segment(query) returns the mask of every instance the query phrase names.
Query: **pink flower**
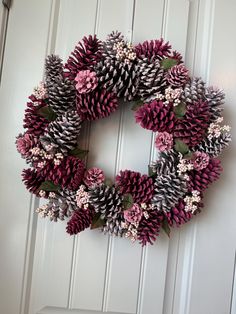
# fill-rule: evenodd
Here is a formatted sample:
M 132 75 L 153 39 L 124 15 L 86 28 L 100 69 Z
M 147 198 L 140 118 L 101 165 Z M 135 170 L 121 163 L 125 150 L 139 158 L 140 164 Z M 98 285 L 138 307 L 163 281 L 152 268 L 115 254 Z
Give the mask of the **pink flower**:
M 83 181 L 88 187 L 92 187 L 92 188 L 104 182 L 105 179 L 104 172 L 99 168 L 94 167 L 94 168 L 89 169 L 85 172 Z
M 203 169 L 207 167 L 209 163 L 209 155 L 205 154 L 207 153 L 197 151 L 197 152 L 194 153 L 193 165 L 196 170 L 198 171 Z
M 162 151 L 166 151 L 170 150 L 173 146 L 173 135 L 167 132 L 160 132 L 156 137 L 155 144 L 156 148 L 160 150 L 162 153 Z
M 26 133 L 23 134 L 19 134 L 19 135 L 16 140 L 16 144 L 17 150 L 22 156 L 23 158 L 27 158 L 31 156 L 31 151 L 30 151 L 34 146 L 35 148 L 38 142 L 37 138 L 30 134 Z
M 134 203 L 132 207 L 124 211 L 124 216 L 125 220 L 126 220 L 131 223 L 139 223 L 141 219 L 143 214 L 142 210 L 137 203 Z
M 76 83 L 77 81 L 76 88 L 80 94 L 87 93 L 93 90 L 97 87 L 98 83 L 98 79 L 97 78 L 96 73 L 89 70 L 83 70 L 85 71 L 80 71 L 75 78 Z

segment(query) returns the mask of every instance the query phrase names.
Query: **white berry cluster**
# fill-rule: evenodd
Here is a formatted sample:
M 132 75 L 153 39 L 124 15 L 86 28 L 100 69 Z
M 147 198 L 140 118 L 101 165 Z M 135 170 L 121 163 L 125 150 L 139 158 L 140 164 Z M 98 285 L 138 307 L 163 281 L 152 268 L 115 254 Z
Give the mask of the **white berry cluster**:
M 224 132 L 228 133 L 229 131 L 230 133 L 230 126 L 228 125 L 222 125 L 224 126 L 219 125 L 223 122 L 223 117 L 219 117 L 214 123 L 211 123 L 208 129 L 208 139 L 217 138 Z
M 119 43 L 114 44 L 114 50 L 116 50 L 116 58 L 119 60 L 121 60 L 128 64 L 132 61 L 136 59 L 136 54 L 133 47 L 131 43 L 126 43 L 123 41 L 117 42 Z
M 177 166 L 178 170 L 177 171 L 180 176 L 183 175 L 186 180 L 189 180 L 189 176 L 188 176 L 187 172 L 193 170 L 194 168 L 194 166 L 191 160 L 185 159 L 183 158 L 182 154 L 179 154 L 179 162 Z
M 52 209 L 48 204 L 44 204 L 46 205 L 41 205 L 43 206 L 39 207 L 35 210 L 37 214 L 38 213 L 41 218 L 50 217 L 48 218 L 53 219 L 55 217 L 55 213 Z
M 63 157 L 62 153 L 53 153 L 43 149 L 38 148 L 40 147 L 35 147 L 31 149 L 30 150 L 30 151 L 32 155 L 32 159 L 35 164 L 36 167 L 41 169 L 44 168 L 48 160 L 53 160 L 54 164 L 56 165 L 60 165 L 64 157 Z
M 187 196 L 184 198 L 185 206 L 185 211 L 193 213 L 198 209 L 198 205 L 200 202 L 201 201 L 200 192 L 196 190 L 194 190 L 190 193 L 192 194 L 191 196 Z
M 85 192 L 85 186 L 83 185 L 81 185 L 77 191 L 76 196 L 76 198 L 77 206 L 82 209 L 88 209 L 89 205 L 89 194 L 86 190 Z
M 38 86 L 34 88 L 33 93 L 34 96 L 38 99 L 45 99 L 47 96 L 47 91 L 43 82 L 40 82 Z
M 156 95 L 156 99 L 161 100 L 162 100 L 165 105 L 170 105 L 168 104 L 173 103 L 174 106 L 178 106 L 180 102 L 181 102 L 180 97 L 183 91 L 183 89 L 181 88 L 171 89 L 173 88 L 169 87 L 165 89 L 165 94 L 159 93 Z

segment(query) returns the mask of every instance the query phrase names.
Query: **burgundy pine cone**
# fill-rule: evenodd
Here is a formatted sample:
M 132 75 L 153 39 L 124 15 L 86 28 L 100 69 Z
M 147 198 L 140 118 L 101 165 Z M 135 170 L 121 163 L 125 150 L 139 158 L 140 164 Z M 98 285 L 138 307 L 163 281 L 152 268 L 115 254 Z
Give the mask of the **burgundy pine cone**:
M 93 212 L 90 210 L 83 210 L 79 209 L 79 210 L 74 211 L 72 216 L 68 222 L 67 225 L 66 230 L 70 235 L 74 235 L 79 233 L 89 227 L 92 221 L 93 216 Z
M 200 101 L 192 104 L 187 104 L 187 110 L 183 119 L 178 119 L 174 129 L 173 136 L 181 140 L 191 147 L 193 147 L 201 142 L 205 135 L 207 131 L 209 124 L 209 120 L 210 116 L 208 102 Z
M 46 105 L 43 101 L 44 100 L 40 100 L 36 99 L 33 95 L 28 98 L 32 101 L 27 103 L 27 107 L 25 111 L 25 116 L 23 122 L 24 122 L 23 127 L 27 129 L 27 131 L 26 132 L 36 137 L 38 137 L 44 133 L 47 126 L 48 126 L 49 122 L 48 120 L 41 116 L 37 113 L 38 110 Z
M 116 184 L 122 194 L 130 193 L 132 196 L 135 203 L 146 203 L 152 198 L 154 190 L 154 187 L 152 178 L 151 178 L 146 175 L 142 175 L 138 172 L 127 170 L 123 171 L 119 171 L 121 172 L 116 176 Z
M 139 43 L 139 44 L 135 46 L 135 51 L 138 58 L 147 58 L 149 61 L 157 59 L 163 59 L 164 57 L 168 57 L 170 52 L 171 46 L 167 41 L 166 44 L 162 38 L 157 40 L 144 41 L 143 43 Z
M 191 219 L 193 215 L 191 212 L 187 212 L 184 210 L 185 206 L 183 199 L 181 199 L 178 204 L 169 211 L 163 212 L 164 215 L 167 219 L 168 225 L 172 227 L 172 226 L 176 226 L 178 227 L 183 224 L 187 222 Z
M 144 128 L 150 130 L 154 132 L 158 131 L 161 132 L 167 131 L 168 133 L 172 133 L 171 132 L 175 126 L 176 120 L 176 119 L 175 115 L 173 111 L 173 107 L 170 103 L 167 107 L 162 101 L 153 100 L 155 101 L 149 102 L 151 103 L 146 103 L 136 111 L 135 116 L 137 124 L 138 123 Z
M 24 183 L 28 191 L 38 196 L 39 196 L 39 188 L 41 184 L 45 181 L 38 172 L 34 169 L 28 168 L 30 169 L 24 169 L 22 173 L 22 180 Z
M 188 181 L 190 190 L 197 190 L 201 192 L 208 188 L 209 185 L 219 178 L 221 171 L 222 173 L 223 167 L 222 169 L 220 160 L 211 158 L 209 161 L 209 163 L 207 167 L 199 171 L 193 170 L 189 173 L 190 180 Z
M 117 98 L 115 94 L 104 89 L 96 89 L 90 93 L 82 94 L 77 94 L 77 111 L 82 120 L 95 120 L 109 116 L 111 113 L 115 112 L 118 107 L 118 102 Z
M 85 169 L 85 166 L 83 161 L 77 158 L 72 156 L 64 157 L 64 158 L 59 166 L 54 166 L 47 174 L 48 169 L 44 168 L 46 170 L 44 174 L 46 176 L 47 180 L 51 181 L 55 184 L 61 186 L 59 187 L 65 188 L 71 190 L 77 190 L 82 181 Z
M 138 227 L 138 231 L 137 235 L 138 239 L 142 245 L 143 246 L 144 246 L 149 243 L 152 244 L 156 241 L 156 239 L 159 234 L 161 226 L 163 219 L 163 215 L 159 213 L 159 212 L 155 210 L 150 210 L 152 211 L 148 211 L 149 217 L 147 220 L 143 215 L 143 217 L 140 222 Z
M 92 36 L 93 35 L 89 35 L 89 37 L 84 37 L 77 45 L 65 65 L 65 76 L 69 77 L 69 79 L 74 80 L 79 71 L 88 69 L 93 68 L 94 65 L 100 60 L 101 56 L 101 42 L 97 39 L 96 35 Z

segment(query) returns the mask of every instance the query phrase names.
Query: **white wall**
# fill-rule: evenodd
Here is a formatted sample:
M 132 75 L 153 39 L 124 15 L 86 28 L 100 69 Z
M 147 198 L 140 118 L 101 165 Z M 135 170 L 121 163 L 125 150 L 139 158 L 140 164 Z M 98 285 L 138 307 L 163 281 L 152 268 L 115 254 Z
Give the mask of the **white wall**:
M 108 32 L 118 29 L 137 42 L 162 36 L 185 56 L 186 63 L 194 75 L 200 75 L 211 85 L 217 85 L 225 89 L 227 96 L 225 118 L 233 126 L 236 121 L 236 61 L 235 57 L 236 39 L 234 32 L 236 25 L 236 0 L 54 0 L 14 0 L 10 11 L 0 94 L 1 103 L 0 126 L 0 209 L 1 213 L 0 230 L 1 264 L 0 271 L 0 314 L 68 313 L 74 308 L 76 313 L 84 314 L 78 309 L 143 314 L 236 314 L 236 286 L 234 289 L 236 224 L 235 197 L 235 175 L 236 167 L 234 162 L 235 144 L 223 155 L 224 173 L 218 183 L 211 187 L 205 198 L 205 210 L 199 217 L 179 230 L 174 230 L 170 240 L 163 234 L 154 246 L 142 249 L 138 244 L 131 244 L 128 240 L 108 238 L 96 231 L 86 231 L 78 237 L 72 238 L 65 234 L 65 223 L 54 224 L 37 218 L 33 213 L 37 200 L 31 199 L 21 183 L 20 174 L 24 164 L 17 154 L 14 145 L 14 136 L 22 130 L 22 118 L 27 96 L 42 77 L 43 61 L 46 54 L 54 51 L 66 59 L 75 44 L 83 35 L 96 32 L 103 40 Z M 90 150 L 89 163 L 103 168 L 108 176 L 112 176 L 120 169 L 130 168 L 146 173 L 149 161 L 154 155 L 151 134 L 136 126 L 130 106 L 126 106 L 105 120 L 93 123 L 85 141 Z

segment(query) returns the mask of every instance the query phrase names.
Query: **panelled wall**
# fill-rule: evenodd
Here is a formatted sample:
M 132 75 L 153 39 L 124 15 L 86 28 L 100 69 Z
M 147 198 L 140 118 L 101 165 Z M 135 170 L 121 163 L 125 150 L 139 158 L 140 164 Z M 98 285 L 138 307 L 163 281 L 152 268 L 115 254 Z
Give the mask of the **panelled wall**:
M 182 53 L 193 75 L 202 76 L 208 84 L 222 86 L 227 93 L 226 118 L 233 125 L 236 121 L 236 91 L 236 62 L 235 58 L 236 40 L 234 35 L 236 4 L 234 0 L 26 0 L 14 0 L 10 10 L 5 49 L 1 87 L 0 143 L 2 148 L 0 158 L 0 208 L 2 215 L 0 226 L 1 267 L 0 272 L 0 313 L 9 314 L 103 313 L 101 312 L 132 314 L 236 314 L 235 264 L 236 214 L 234 200 L 236 167 L 234 161 L 235 145 L 223 156 L 225 168 L 221 181 L 210 189 L 205 199 L 205 211 L 191 223 L 172 232 L 170 240 L 164 233 L 155 245 L 143 248 L 126 240 L 106 237 L 97 231 L 87 231 L 73 238 L 65 234 L 65 223 L 60 222 L 56 224 L 36 217 L 34 210 L 38 205 L 38 200 L 29 197 L 21 182 L 19 173 L 24 164 L 16 153 L 14 145 L 14 135 L 21 130 L 24 106 L 27 96 L 43 75 L 43 61 L 46 54 L 53 53 L 59 54 L 65 61 L 77 42 L 85 35 L 96 33 L 103 40 L 111 30 L 118 30 L 135 43 L 150 39 L 162 37 L 170 42 L 174 48 Z M 83 146 L 89 149 L 88 164 L 103 168 L 107 177 L 112 178 L 121 169 L 131 169 L 145 173 L 149 162 L 155 158 L 152 135 L 135 124 L 131 104 L 121 103 L 118 111 L 108 118 L 88 125 L 83 135 Z

